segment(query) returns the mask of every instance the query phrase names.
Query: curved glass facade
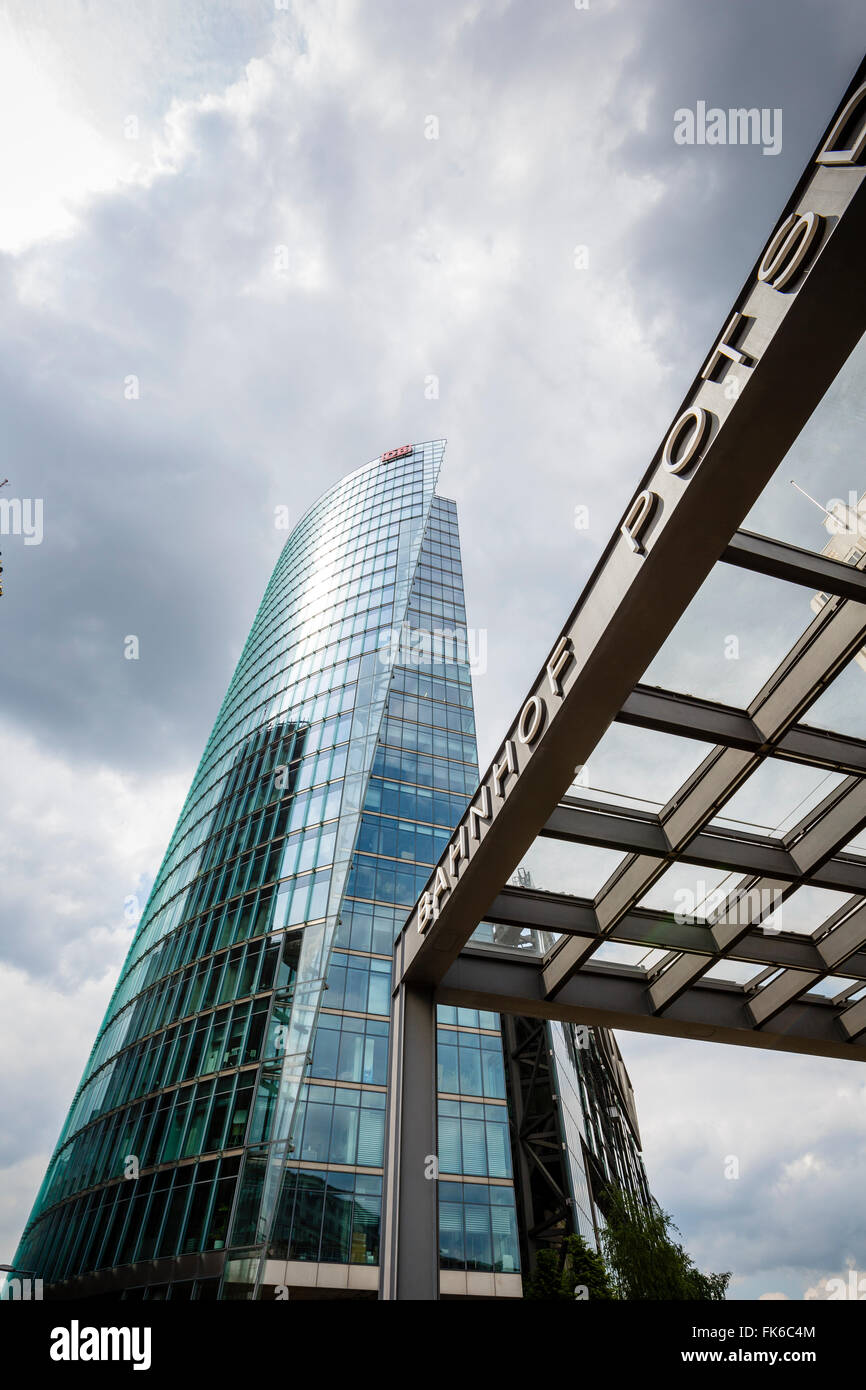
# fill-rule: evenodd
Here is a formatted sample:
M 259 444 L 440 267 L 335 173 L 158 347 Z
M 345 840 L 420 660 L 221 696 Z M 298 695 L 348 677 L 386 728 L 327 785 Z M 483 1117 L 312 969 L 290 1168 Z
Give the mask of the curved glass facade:
M 16 1255 L 16 1266 L 39 1270 L 47 1283 L 90 1290 L 93 1271 L 126 1271 L 116 1285 L 135 1290 L 135 1269 L 152 1260 L 147 1276 L 193 1297 L 217 1294 L 225 1250 L 233 1252 L 223 1293 L 241 1292 L 250 1257 L 376 1266 L 378 1253 L 391 953 L 395 930 L 411 907 L 478 778 L 455 504 L 434 496 L 445 441 L 435 441 L 361 467 L 324 495 L 294 528 L 279 558 L 212 731 Z M 487 1069 L 476 1109 L 496 1112 L 490 1121 L 467 1117 L 465 1171 L 503 1187 L 507 1249 L 499 1267 L 518 1268 L 500 1048 L 498 1080 Z M 497 1137 L 478 1148 L 477 1127 Z M 492 1236 L 479 1256 L 493 1266 Z M 496 1020 L 476 1036 L 496 1040 Z
M 401 448 L 356 470 L 317 501 L 292 531 L 273 572 L 195 776 L 17 1252 L 15 1266 L 36 1272 L 58 1296 L 274 1298 L 285 1285 L 374 1296 L 377 1284 L 393 941 L 479 780 L 456 505 L 434 493 L 445 447 L 443 440 Z M 520 1245 L 512 1166 L 513 1119 L 498 1015 L 445 1007 L 439 1009 L 440 1246 L 442 1270 L 518 1276 Z

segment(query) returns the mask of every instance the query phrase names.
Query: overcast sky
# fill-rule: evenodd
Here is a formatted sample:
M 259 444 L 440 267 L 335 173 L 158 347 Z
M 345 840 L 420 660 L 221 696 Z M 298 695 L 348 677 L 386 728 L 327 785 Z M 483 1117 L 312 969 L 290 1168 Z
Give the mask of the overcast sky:
M 131 937 L 129 898 L 143 904 L 285 533 L 273 525 L 278 504 L 296 520 L 324 488 L 381 451 L 414 439 L 449 438 L 440 491 L 458 501 L 470 624 L 488 631 L 488 668 L 475 679 L 481 765 L 485 766 L 692 380 L 862 54 L 866 30 L 862 0 L 731 0 L 716 6 L 678 0 L 484 0 L 285 0 L 18 0 L 0 2 L 0 308 L 0 476 L 7 496 L 44 499 L 44 539 L 3 538 L 0 976 L 0 1260 L 10 1260 Z M 651 1184 L 703 1267 L 733 1270 L 732 1297 L 802 1296 L 851 1266 L 866 1272 L 864 1077 L 856 1065 L 619 1034 L 636 1093 Z M 747 699 L 808 617 L 802 591 L 781 599 L 739 666 L 702 653 L 703 621 L 693 629 L 705 693 Z M 782 110 L 782 149 L 677 145 L 674 112 L 697 104 Z M 821 546 L 820 516 L 788 490 L 777 504 L 781 530 Z M 640 794 L 663 800 L 647 766 L 669 775 L 675 756 L 649 749 Z M 746 631 L 753 582 L 727 579 Z M 821 500 L 866 481 L 859 472 L 828 479 Z M 140 660 L 123 659 L 127 636 L 139 637 Z M 741 1160 L 738 1180 L 724 1178 L 729 1154 Z

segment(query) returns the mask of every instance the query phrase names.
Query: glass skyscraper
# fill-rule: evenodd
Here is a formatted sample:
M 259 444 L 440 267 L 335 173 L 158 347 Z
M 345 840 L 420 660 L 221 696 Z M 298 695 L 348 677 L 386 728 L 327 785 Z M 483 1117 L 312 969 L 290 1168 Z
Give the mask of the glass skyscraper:
M 15 1266 L 43 1277 L 47 1296 L 128 1298 L 375 1297 L 377 1288 L 392 944 L 478 781 L 470 664 L 455 503 L 435 494 L 445 443 L 441 440 L 394 449 L 353 472 L 321 497 L 295 526 L 277 562 L 187 797 L 16 1255 Z M 608 1179 L 645 1190 L 630 1089 L 612 1039 L 600 1032 L 578 1049 L 573 1027 L 509 1019 L 476 1010 L 439 1009 L 439 1188 L 443 1295 L 520 1296 L 520 1270 L 539 1243 L 575 1228 L 597 1240 L 598 1216 L 592 1195 Z M 531 1141 L 548 1099 L 558 1155 L 540 1184 Z M 546 1064 L 521 1080 L 522 1026 L 542 1037 Z

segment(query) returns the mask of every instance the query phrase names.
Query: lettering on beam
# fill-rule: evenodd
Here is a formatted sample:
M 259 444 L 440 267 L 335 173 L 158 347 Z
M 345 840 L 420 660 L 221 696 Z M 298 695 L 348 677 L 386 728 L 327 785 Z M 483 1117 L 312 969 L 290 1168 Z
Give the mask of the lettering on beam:
M 527 699 L 519 714 L 512 734 L 505 742 L 416 908 L 417 930 L 424 934 L 439 914 L 440 901 L 453 887 L 443 863 L 455 879 L 471 855 L 471 842 L 479 842 L 496 819 L 497 803 L 504 803 L 520 774 L 517 746 L 530 751 L 540 743 L 553 713 L 547 701 L 563 699 L 563 679 L 575 657 L 570 637 L 563 633 L 558 639 L 541 674 L 541 687 Z M 808 208 L 787 214 L 773 231 L 760 260 L 754 282 L 746 287 L 740 302 L 745 303 L 757 283 L 779 293 L 797 292 L 805 275 L 824 246 L 828 219 Z M 661 448 L 660 467 L 687 486 L 703 459 L 711 440 L 723 423 L 712 411 L 693 400 L 672 425 Z M 863 82 L 845 103 L 814 160 L 817 165 L 853 168 L 866 156 L 866 86 Z M 751 373 L 760 361 L 741 346 L 756 315 L 733 311 L 700 374 L 696 390 L 707 384 L 718 385 L 717 373 L 732 364 Z M 618 529 L 632 553 L 644 558 L 651 543 L 651 524 L 662 509 L 662 498 L 652 488 L 644 487 L 633 498 Z

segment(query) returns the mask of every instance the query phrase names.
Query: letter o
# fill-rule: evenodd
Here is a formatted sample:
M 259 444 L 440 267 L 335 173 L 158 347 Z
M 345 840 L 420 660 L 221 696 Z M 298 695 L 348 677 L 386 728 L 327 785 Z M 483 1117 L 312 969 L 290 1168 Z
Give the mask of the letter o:
M 663 466 L 671 473 L 680 474 L 691 464 L 706 435 L 710 419 L 709 412 L 699 407 L 693 407 L 684 412 L 672 427 L 665 441 L 662 457 Z M 675 451 L 688 431 L 691 433 L 680 456 L 675 458 Z
M 866 147 L 866 122 L 863 118 L 863 113 L 858 110 L 866 98 L 866 83 L 862 83 L 853 93 L 837 118 L 816 159 L 816 163 L 828 165 L 851 165 L 857 163 Z M 845 130 L 850 124 L 855 112 L 859 113 L 857 128 L 851 133 L 849 147 L 841 149 L 836 148 Z
M 782 290 L 799 271 L 822 226 L 822 218 L 812 210 L 802 214 L 791 214 L 780 226 L 771 238 L 760 263 L 757 275 L 758 280 L 777 290 Z
M 519 742 L 525 745 L 532 744 L 544 725 L 546 714 L 546 707 L 542 699 L 536 695 L 532 695 L 527 701 L 522 710 L 518 719 L 517 732 Z

